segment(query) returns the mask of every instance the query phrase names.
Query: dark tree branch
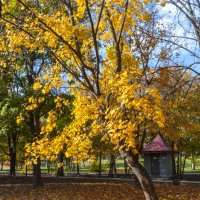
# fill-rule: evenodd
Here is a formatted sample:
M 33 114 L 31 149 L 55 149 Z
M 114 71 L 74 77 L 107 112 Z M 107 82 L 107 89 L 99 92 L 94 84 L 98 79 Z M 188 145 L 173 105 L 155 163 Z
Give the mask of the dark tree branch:
M 119 43 L 117 39 L 117 35 L 112 21 L 111 18 L 110 14 L 108 10 L 106 10 L 107 14 L 108 17 L 107 17 L 111 30 L 112 34 L 115 47 L 116 54 L 117 60 L 117 66 L 116 71 L 117 73 L 121 72 L 122 68 L 122 63 L 121 52 Z
M 118 43 L 120 43 L 121 38 L 123 30 L 125 24 L 127 11 L 128 9 L 128 5 L 129 1 L 127 0 L 125 6 L 124 16 L 123 19 L 121 28 L 120 33 L 118 39 Z
M 94 24 L 90 10 L 88 0 L 86 0 L 86 7 L 90 22 L 92 34 L 94 47 L 95 48 L 96 60 L 96 74 L 95 81 L 97 92 L 97 96 L 100 96 L 100 88 L 99 83 L 100 67 L 100 58 L 98 46 L 97 36 L 97 32 L 95 30 Z

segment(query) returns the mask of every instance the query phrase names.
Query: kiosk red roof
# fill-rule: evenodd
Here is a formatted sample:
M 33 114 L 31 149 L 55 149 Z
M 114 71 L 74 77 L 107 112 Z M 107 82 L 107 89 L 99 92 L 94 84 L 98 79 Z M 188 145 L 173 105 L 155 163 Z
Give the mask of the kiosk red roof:
M 157 135 L 152 141 L 152 142 L 147 145 L 144 149 L 144 153 L 156 153 L 167 152 L 171 152 L 172 150 L 173 149 L 169 146 L 167 144 L 163 138 L 159 135 Z

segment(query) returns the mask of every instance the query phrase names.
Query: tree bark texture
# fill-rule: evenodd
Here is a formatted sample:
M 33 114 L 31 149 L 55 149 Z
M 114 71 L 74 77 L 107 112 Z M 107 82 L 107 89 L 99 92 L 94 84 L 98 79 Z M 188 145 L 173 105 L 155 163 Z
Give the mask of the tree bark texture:
M 100 150 L 99 160 L 99 164 L 98 177 L 101 177 L 102 165 L 101 161 L 102 161 L 101 151 Z
M 3 170 L 4 162 L 2 159 L 1 164 L 1 172 Z
M 77 162 L 76 168 L 77 166 L 77 176 L 81 175 L 80 174 L 79 164 Z
M 64 167 L 62 166 L 58 168 L 57 171 L 57 177 L 61 176 L 62 178 L 64 175 Z M 63 163 L 64 159 L 64 152 L 63 154 L 62 152 L 58 154 L 58 159 L 59 163 Z
M 116 179 L 116 166 L 115 159 L 114 155 L 111 155 L 110 162 L 109 176 L 111 178 L 115 177 Z
M 10 161 L 10 170 L 9 175 L 11 176 L 15 176 L 16 174 L 16 157 L 17 141 L 17 137 L 18 133 L 16 132 L 12 132 L 14 133 L 8 134 L 8 141 L 9 153 L 8 153 Z
M 16 152 L 17 151 L 13 150 L 9 153 L 10 157 L 10 170 L 9 175 L 11 176 L 15 176 L 16 174 Z
M 159 200 L 159 198 L 158 197 L 152 181 L 151 178 L 143 166 L 139 163 L 138 159 L 138 155 L 133 154 L 132 150 L 126 151 L 119 149 L 119 151 L 121 155 L 126 161 L 128 165 L 131 169 L 137 178 L 140 183 L 141 187 L 143 190 L 145 197 L 146 200 Z
M 40 131 L 40 123 L 39 118 L 40 120 L 39 113 L 40 112 L 30 112 L 29 115 L 29 128 L 32 135 L 33 142 L 38 135 L 39 135 Z M 41 167 L 40 169 L 41 163 L 40 158 L 37 159 L 37 164 L 34 164 L 33 162 L 33 185 L 36 186 L 40 186 L 42 185 L 41 172 Z
M 40 158 L 37 159 L 37 164 L 34 164 L 33 162 L 33 185 L 36 186 L 41 186 L 42 184 L 41 174 L 41 170 L 40 166 L 41 166 Z

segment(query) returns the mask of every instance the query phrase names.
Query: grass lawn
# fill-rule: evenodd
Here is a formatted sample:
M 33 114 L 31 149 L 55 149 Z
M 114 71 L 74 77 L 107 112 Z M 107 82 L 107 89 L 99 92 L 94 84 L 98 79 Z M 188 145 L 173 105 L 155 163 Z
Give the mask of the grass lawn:
M 62 184 L 53 184 L 45 185 L 40 188 L 34 188 L 31 186 L 26 185 L 20 186 L 0 186 L 0 200 L 120 200 L 144 200 L 144 196 L 141 189 L 136 188 L 129 184 L 103 183 L 64 183 Z M 187 185 L 175 186 L 164 184 L 155 185 L 161 200 L 200 200 L 200 186 L 191 185 Z
M 84 164 L 84 166 L 82 162 L 79 167 L 80 167 L 80 172 L 98 172 L 99 168 L 98 160 L 96 164 L 96 165 L 92 167 L 86 160 Z M 200 173 L 200 158 L 199 158 L 197 159 L 196 160 L 196 169 L 194 170 L 191 169 L 192 164 L 190 159 L 187 159 L 186 162 L 185 169 L 185 173 Z M 124 161 L 121 159 L 117 159 L 116 162 L 117 172 L 120 173 L 125 173 L 124 166 Z M 108 172 L 109 170 L 109 162 L 111 162 L 107 159 L 102 159 L 102 171 L 104 171 Z M 42 161 L 41 169 L 43 173 L 47 173 L 47 168 L 46 164 Z M 53 162 L 50 167 L 50 173 L 53 173 L 53 175 L 56 171 L 55 165 Z M 9 167 L 8 165 L 4 165 L 3 170 L 4 173 L 8 173 L 9 169 Z M 18 168 L 16 169 L 23 174 L 24 172 L 25 174 L 25 168 L 22 169 Z M 64 163 L 64 171 L 66 172 L 70 172 L 66 166 Z M 75 165 L 71 172 L 76 172 L 76 166 Z M 32 173 L 32 168 L 29 167 L 28 172 L 31 173 Z M 142 159 L 140 161 L 143 165 L 143 159 Z M 0 172 L 1 174 L 1 170 Z
M 194 170 L 191 169 L 191 164 L 192 166 L 191 160 L 189 159 L 186 160 L 185 171 L 187 173 L 200 173 L 200 158 L 196 159 L 196 169 Z

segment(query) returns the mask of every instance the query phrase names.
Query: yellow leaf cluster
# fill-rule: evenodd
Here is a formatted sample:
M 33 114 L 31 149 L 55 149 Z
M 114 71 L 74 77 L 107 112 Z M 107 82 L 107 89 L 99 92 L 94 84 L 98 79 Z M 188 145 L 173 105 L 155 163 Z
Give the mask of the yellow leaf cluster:
M 43 51 L 47 49 L 51 49 L 52 55 L 56 60 L 53 65 L 48 66 L 48 70 L 45 71 L 41 77 L 37 79 L 33 86 L 34 90 L 41 91 L 42 95 L 48 94 L 53 89 L 60 90 L 62 86 L 66 86 L 67 80 L 74 81 L 70 91 L 75 97 L 72 114 L 73 120 L 71 124 L 67 125 L 61 130 L 57 131 L 58 120 L 57 113 L 52 110 L 48 113 L 45 124 L 41 129 L 42 139 L 38 140 L 27 148 L 33 158 L 42 155 L 55 160 L 57 154 L 65 147 L 67 157 L 73 156 L 79 161 L 88 157 L 92 150 L 92 142 L 94 137 L 101 135 L 101 140 L 106 141 L 116 147 L 137 151 L 138 141 L 145 128 L 151 131 L 163 126 L 165 120 L 162 111 L 160 94 L 154 85 L 150 86 L 145 83 L 145 77 L 142 69 L 140 65 L 140 60 L 133 56 L 128 37 L 132 37 L 134 33 L 136 25 L 138 21 L 149 21 L 150 17 L 146 4 L 156 2 L 152 0 L 131 0 L 127 2 L 123 0 L 105 0 L 105 9 L 103 9 L 100 21 L 98 19 L 101 8 L 100 3 L 94 0 L 88 1 L 88 5 L 92 15 L 93 24 L 89 23 L 90 17 L 86 18 L 87 12 L 87 2 L 84 0 L 75 0 L 76 7 L 73 11 L 73 15 L 67 14 L 65 9 L 56 10 L 48 13 L 43 12 L 33 7 L 34 17 L 29 14 L 25 17 L 22 27 L 33 35 L 31 36 L 17 28 L 10 23 L 6 28 L 6 36 L 7 44 L 3 47 L 5 51 L 12 52 L 14 48 L 19 55 L 20 51 L 20 47 L 24 46 L 32 51 L 36 50 Z M 42 98 L 36 99 L 32 97 L 29 100 L 29 105 L 25 108 L 29 110 L 35 109 L 46 99 Z M 64 106 L 69 106 L 67 101 L 58 96 L 54 101 L 56 109 L 58 110 Z M 116 43 L 118 43 L 122 66 L 120 71 L 116 72 L 119 56 L 116 52 Z M 101 51 L 105 45 L 105 55 L 100 55 L 98 59 L 94 52 Z M 57 132 L 56 136 L 52 137 L 51 132 Z M 64 72 L 67 72 L 67 78 L 62 76 Z M 147 74 L 153 73 L 151 70 L 147 70 Z M 100 65 L 97 70 L 97 59 Z M 100 89 L 97 95 L 97 84 Z M 98 45 L 94 46 L 94 40 Z

